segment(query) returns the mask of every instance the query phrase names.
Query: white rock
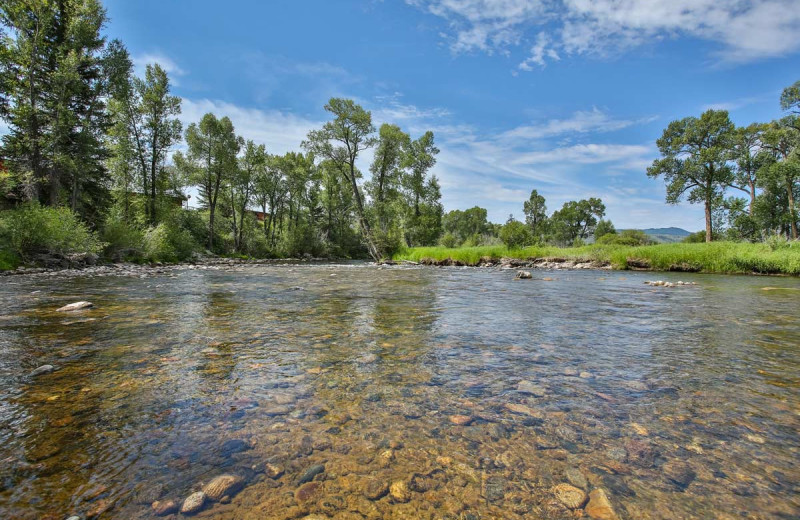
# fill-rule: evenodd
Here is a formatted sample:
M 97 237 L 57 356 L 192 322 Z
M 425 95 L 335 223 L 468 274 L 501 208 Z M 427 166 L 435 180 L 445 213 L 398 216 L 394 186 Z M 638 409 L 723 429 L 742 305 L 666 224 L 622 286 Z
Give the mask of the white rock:
M 93 306 L 93 303 L 86 301 L 80 301 L 69 304 L 57 309 L 58 312 L 74 311 L 83 309 L 88 308 Z
M 206 499 L 206 495 L 201 491 L 192 494 L 184 500 L 180 510 L 182 514 L 190 515 L 199 512 L 203 507 L 205 503 Z

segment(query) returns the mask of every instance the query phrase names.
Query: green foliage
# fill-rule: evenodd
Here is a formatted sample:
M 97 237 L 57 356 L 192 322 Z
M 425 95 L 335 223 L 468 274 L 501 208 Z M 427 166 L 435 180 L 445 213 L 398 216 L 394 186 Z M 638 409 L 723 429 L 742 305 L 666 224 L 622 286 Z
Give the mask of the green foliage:
M 569 201 L 564 204 L 561 209 L 553 213 L 549 221 L 549 225 L 552 239 L 557 243 L 563 245 L 574 244 L 577 239 L 583 240 L 589 237 L 594 231 L 599 219 L 605 215 L 605 206 L 599 198 L 591 198 L 577 201 Z
M 44 207 L 33 201 L 17 209 L 0 212 L 0 243 L 5 244 L 5 249 L 26 262 L 33 261 L 38 254 L 49 254 L 64 255 L 76 253 L 99 253 L 103 246 L 94 233 L 68 208 L 60 207 Z
M 447 231 L 439 240 L 439 245 L 445 248 L 454 248 L 460 245 L 458 238 L 451 232 Z
M 170 219 L 162 222 L 146 231 L 143 238 L 143 250 L 145 259 L 152 261 L 167 262 L 175 262 L 188 260 L 201 248 L 187 229 L 181 228 L 176 220 Z
M 598 222 L 596 227 L 594 231 L 594 238 L 599 241 L 603 237 L 610 234 L 615 235 L 617 232 L 612 222 L 609 220 L 600 219 Z
M 144 253 L 144 233 L 136 227 L 131 225 L 121 218 L 117 216 L 112 216 L 107 219 L 101 233 L 101 238 L 105 245 L 103 252 L 103 256 L 108 259 L 114 261 L 140 261 Z
M 619 233 L 607 233 L 603 235 L 597 240 L 597 244 L 634 246 L 649 245 L 654 244 L 654 241 L 646 234 L 640 230 L 624 230 Z
M 500 232 L 500 238 L 505 245 L 510 249 L 519 248 L 529 246 L 534 242 L 533 235 L 529 227 L 521 222 L 515 220 L 511 220 L 504 225 Z
M 493 230 L 491 224 L 488 222 L 486 209 L 475 206 L 475 207 L 465 210 L 453 210 L 443 215 L 442 222 L 442 227 L 445 232 L 453 236 L 456 241 L 460 244 L 469 240 L 477 246 L 480 242 L 480 237 L 483 235 L 491 234 Z

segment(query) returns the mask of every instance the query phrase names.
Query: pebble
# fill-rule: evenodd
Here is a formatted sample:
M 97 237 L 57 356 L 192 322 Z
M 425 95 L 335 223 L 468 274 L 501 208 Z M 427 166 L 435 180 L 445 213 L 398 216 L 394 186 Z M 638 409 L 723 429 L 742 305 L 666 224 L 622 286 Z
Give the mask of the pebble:
M 587 498 L 585 492 L 569 484 L 563 483 L 552 488 L 552 492 L 559 501 L 569 509 L 578 509 L 586 502 Z
M 244 483 L 244 479 L 240 476 L 225 474 L 217 477 L 213 479 L 203 488 L 203 492 L 209 500 L 216 502 L 227 496 L 231 497 L 243 487 Z
M 582 371 L 581 373 L 580 371 L 579 377 L 583 379 L 591 379 L 593 376 L 594 375 L 587 371 Z
M 57 312 L 66 312 L 79 310 L 91 307 L 93 306 L 93 303 L 86 301 L 78 301 L 80 302 L 75 302 L 64 306 L 57 309 Z
M 635 422 L 630 424 L 631 429 L 637 434 L 641 436 L 647 436 L 649 435 L 649 431 L 643 426 Z
M 310 482 L 319 474 L 323 473 L 325 469 L 324 465 L 315 465 L 307 469 L 300 477 L 297 482 L 298 485 Z
M 599 488 L 592 491 L 589 495 L 589 501 L 584 510 L 589 517 L 595 520 L 618 520 L 618 517 L 613 509 L 609 500 L 604 490 Z
M 30 377 L 34 377 L 45 374 L 53 372 L 56 368 L 52 365 L 47 364 L 39 367 L 34 370 L 30 373 Z
M 318 482 L 307 482 L 298 488 L 295 492 L 295 500 L 299 503 L 303 503 L 311 501 L 317 499 L 319 494 L 321 490 L 321 484 Z
M 397 481 L 392 483 L 389 490 L 389 494 L 394 501 L 404 503 L 410 501 L 412 493 L 405 481 Z
M 86 514 L 87 518 L 94 518 L 99 516 L 113 508 L 114 502 L 110 499 L 103 499 L 96 502 L 93 506 Z
M 474 421 L 473 417 L 466 415 L 452 415 L 448 418 L 452 424 L 460 426 L 465 426 L 470 424 Z
M 574 467 L 568 467 L 565 472 L 565 476 L 570 483 L 579 488 L 586 489 L 588 486 L 588 482 L 584 475 L 578 468 Z
M 172 514 L 177 512 L 179 508 L 177 504 L 172 500 L 165 500 L 163 501 L 154 501 L 151 505 L 153 512 L 156 516 L 164 516 Z
M 696 473 L 687 463 L 680 461 L 673 460 L 665 463 L 662 467 L 662 472 L 673 485 L 680 490 L 686 489 L 696 477 Z
M 280 477 L 284 472 L 284 468 L 280 466 L 269 463 L 265 464 L 265 470 L 264 472 L 267 477 L 272 479 L 276 479 Z
M 190 515 L 197 513 L 203 508 L 206 500 L 206 495 L 201 491 L 190 494 L 184 501 L 180 509 L 181 514 Z
M 540 419 L 543 419 L 544 417 L 542 413 L 527 406 L 517 403 L 506 403 L 505 406 L 506 409 L 514 413 L 521 414 Z
M 363 491 L 364 496 L 370 500 L 377 500 L 386 495 L 389 491 L 389 486 L 387 482 L 377 479 L 369 479 L 364 486 Z
M 546 394 L 546 390 L 543 386 L 536 385 L 532 382 L 523 380 L 518 383 L 517 387 L 517 391 L 521 393 L 528 394 L 532 395 L 536 397 L 544 397 Z

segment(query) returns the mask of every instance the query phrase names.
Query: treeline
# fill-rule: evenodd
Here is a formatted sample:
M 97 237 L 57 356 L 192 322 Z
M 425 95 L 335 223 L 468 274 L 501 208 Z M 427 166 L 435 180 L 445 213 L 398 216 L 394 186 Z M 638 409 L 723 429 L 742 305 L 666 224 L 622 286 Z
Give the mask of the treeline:
M 332 99 L 325 107 L 331 118 L 321 129 L 310 132 L 298 151 L 277 155 L 269 154 L 268 143 L 257 143 L 237 134 L 230 118 L 207 114 L 184 129 L 180 121 L 181 99 L 173 94 L 167 72 L 157 64 L 147 65 L 143 77 L 136 77 L 130 55 L 120 40 L 107 41 L 103 33 L 107 14 L 99 0 L 56 2 L 41 0 L 7 0 L 0 8 L 0 116 L 9 128 L 0 148 L 0 263 L 31 262 L 44 254 L 97 253 L 114 260 L 184 260 L 201 251 L 225 255 L 387 257 L 401 247 L 435 244 L 441 234 L 442 207 L 439 183 L 430 172 L 438 154 L 432 131 L 414 139 L 394 124 L 374 128 L 370 113 L 348 99 Z M 375 148 L 368 174 L 356 167 L 365 150 Z M 191 186 L 199 192 L 199 211 L 187 210 Z
M 652 178 L 664 177 L 667 188 L 666 203 L 675 204 L 686 198 L 690 203 L 703 204 L 705 212 L 705 241 L 724 239 L 738 241 L 763 241 L 778 234 L 796 241 L 798 237 L 798 201 L 800 197 L 800 80 L 783 90 L 779 103 L 786 116 L 768 123 L 754 123 L 745 127 L 736 127 L 725 110 L 708 110 L 699 117 L 689 117 L 671 122 L 656 143 L 662 156 L 653 163 L 646 173 Z M 743 192 L 743 197 L 727 196 L 730 190 Z

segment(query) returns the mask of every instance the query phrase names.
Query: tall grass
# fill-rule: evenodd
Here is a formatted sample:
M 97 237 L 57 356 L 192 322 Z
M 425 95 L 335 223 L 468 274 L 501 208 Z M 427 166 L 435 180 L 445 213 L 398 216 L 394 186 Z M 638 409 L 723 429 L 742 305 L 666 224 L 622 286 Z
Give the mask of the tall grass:
M 418 262 L 428 259 L 439 262 L 449 259 L 467 265 L 477 265 L 484 259 L 499 260 L 504 257 L 525 260 L 552 259 L 563 259 L 577 261 L 596 261 L 610 264 L 614 269 L 645 268 L 661 271 L 692 271 L 712 273 L 747 273 L 800 275 L 800 242 L 788 242 L 777 247 L 766 244 L 723 242 L 691 244 L 678 243 L 647 246 L 593 245 L 571 248 L 562 248 L 546 246 L 510 250 L 503 246 L 493 246 L 454 248 L 432 247 L 407 249 L 395 255 L 394 260 L 408 260 Z

